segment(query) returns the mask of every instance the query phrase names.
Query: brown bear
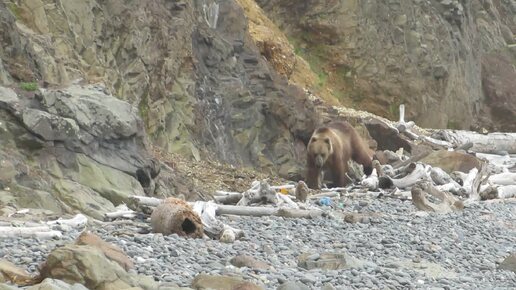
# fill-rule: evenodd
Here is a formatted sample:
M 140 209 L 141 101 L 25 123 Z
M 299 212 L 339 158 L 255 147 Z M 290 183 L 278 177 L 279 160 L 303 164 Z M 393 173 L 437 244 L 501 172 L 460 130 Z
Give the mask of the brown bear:
M 351 158 L 356 162 L 363 165 L 364 173 L 369 176 L 372 172 L 372 152 L 355 130 L 348 122 L 342 121 L 334 121 L 324 126 L 317 128 L 312 135 L 307 147 L 307 163 L 306 182 L 309 188 L 316 189 L 320 189 L 322 184 L 322 170 L 328 170 L 332 176 L 333 186 L 339 187 L 346 186 L 350 181 L 346 174 L 348 171 L 348 162 Z

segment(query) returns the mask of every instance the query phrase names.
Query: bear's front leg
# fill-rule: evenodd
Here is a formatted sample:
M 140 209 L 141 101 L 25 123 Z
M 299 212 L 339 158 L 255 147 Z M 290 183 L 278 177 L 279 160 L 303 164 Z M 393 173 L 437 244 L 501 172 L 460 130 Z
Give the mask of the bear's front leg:
M 313 167 L 308 167 L 306 179 L 306 183 L 309 188 L 314 189 L 320 189 L 321 187 L 321 170 L 317 168 Z
M 347 163 L 345 164 L 340 162 L 336 164 L 332 170 L 333 172 L 333 181 L 335 186 L 338 187 L 343 187 L 347 186 L 350 181 L 346 174 L 348 172 L 348 168 Z

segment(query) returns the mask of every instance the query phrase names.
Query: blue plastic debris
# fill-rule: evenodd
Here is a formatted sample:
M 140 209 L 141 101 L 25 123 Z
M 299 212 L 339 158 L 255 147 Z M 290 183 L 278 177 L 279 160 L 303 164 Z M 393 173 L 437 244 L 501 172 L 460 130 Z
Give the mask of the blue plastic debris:
M 329 197 L 323 197 L 319 200 L 319 204 L 322 205 L 326 206 L 330 206 L 332 201 L 331 200 Z

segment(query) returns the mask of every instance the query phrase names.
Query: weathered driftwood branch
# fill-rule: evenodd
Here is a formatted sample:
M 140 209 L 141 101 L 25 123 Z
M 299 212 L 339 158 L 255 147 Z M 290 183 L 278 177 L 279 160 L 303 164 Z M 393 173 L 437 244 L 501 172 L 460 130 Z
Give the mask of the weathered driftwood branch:
M 232 242 L 236 239 L 243 237 L 244 233 L 242 230 L 236 229 L 229 226 L 223 223 L 216 218 L 216 212 L 218 205 L 212 202 L 199 201 L 194 203 L 193 209 L 201 218 L 204 230 L 207 235 L 208 236 L 213 239 L 218 239 L 224 242 Z
M 481 185 L 489 178 L 488 167 L 486 163 L 482 162 L 481 167 L 478 173 L 475 177 L 472 182 L 470 194 L 469 199 L 471 200 L 475 200 L 475 201 L 480 199 L 480 197 L 479 193 Z
M 331 197 L 329 198 L 335 197 L 339 197 L 342 195 L 338 192 L 321 192 L 323 193 L 315 194 L 314 194 L 308 197 L 308 199 L 318 199 L 324 197 Z
M 458 147 L 471 142 L 473 145 L 469 150 L 480 153 L 487 153 L 498 154 L 505 151 L 510 154 L 516 154 L 516 133 L 498 133 L 481 134 L 473 131 L 457 130 L 440 130 L 434 134 Z
M 336 187 L 334 188 L 322 188 L 321 191 L 324 192 L 346 192 L 348 188 L 346 187 Z
M 129 198 L 131 199 L 135 202 L 140 205 L 149 206 L 157 207 L 159 204 L 163 202 L 163 199 L 155 198 L 154 197 L 140 196 L 139 196 L 134 195 Z
M 314 218 L 319 217 L 324 213 L 320 210 L 305 210 L 301 209 L 283 208 L 279 208 L 277 212 L 273 215 L 288 218 L 305 218 L 310 219 Z
M 72 228 L 78 228 L 86 225 L 88 221 L 88 219 L 85 215 L 81 214 L 76 214 L 73 218 L 69 219 L 66 219 L 60 218 L 56 220 L 47 222 L 48 225 L 64 225 L 68 226 Z
M 46 222 L 45 224 L 39 223 L 25 223 L 23 227 L 10 226 L 6 225 L 4 226 L 0 226 L 0 238 L 13 237 L 31 237 L 43 239 L 59 238 L 62 237 L 62 231 L 66 231 L 68 227 L 69 228 L 79 228 L 86 225 L 88 221 L 87 217 L 82 214 L 78 214 L 70 219 L 66 219 L 60 218 L 56 220 Z M 60 230 L 52 230 L 57 226 L 61 226 L 56 228 Z
M 261 181 L 253 181 L 251 188 L 242 194 L 242 198 L 238 201 L 237 205 L 243 206 L 255 203 L 267 203 L 278 204 L 278 198 L 277 193 L 268 183 L 266 179 Z
M 29 227 L 6 227 L 2 226 L 0 229 L 0 238 L 21 237 L 33 237 L 43 239 L 58 238 L 62 238 L 62 232 L 55 230 L 51 230 L 51 228 L 47 226 Z
M 278 203 L 279 205 L 284 204 L 286 204 L 288 207 L 296 209 L 300 207 L 293 201 L 292 201 L 290 197 L 286 195 L 277 193 L 278 198 L 280 202 Z
M 121 218 L 119 217 L 131 219 L 135 217 L 136 216 L 136 212 L 135 211 L 128 208 L 127 205 L 123 204 L 121 204 L 115 208 L 116 210 L 117 211 L 106 213 L 105 212 L 104 217 L 110 219 Z
M 433 182 L 437 185 L 442 185 L 450 183 L 455 181 L 448 175 L 450 174 L 447 173 L 442 169 L 438 167 L 432 167 L 430 171 L 430 176 Z
M 516 173 L 510 172 L 503 172 L 505 173 L 496 174 L 489 176 L 488 181 L 489 182 L 496 185 L 516 185 Z
M 449 193 L 440 191 L 433 186 L 430 182 L 420 182 L 413 186 L 411 190 L 412 199 L 412 203 L 420 210 L 439 213 L 448 213 L 454 211 L 460 210 L 464 208 L 463 202 L 457 199 Z M 427 193 L 428 194 L 440 200 L 440 203 L 434 203 L 429 201 L 426 197 Z
M 406 122 L 405 119 L 405 108 L 404 104 L 400 104 L 399 109 L 399 113 L 400 115 L 399 120 L 396 125 L 397 130 L 401 133 L 405 132 L 406 131 L 415 125 L 416 124 L 412 121 Z
M 495 154 L 479 153 L 475 153 L 476 157 L 487 160 L 490 165 L 495 168 L 497 169 L 492 171 L 494 172 L 492 173 L 499 173 L 508 171 L 508 169 L 516 167 L 516 156 L 512 156 L 508 154 L 500 155 Z
M 254 203 L 269 203 L 278 204 L 286 203 L 293 207 L 298 207 L 288 196 L 276 192 L 276 190 L 286 190 L 294 188 L 295 186 L 291 184 L 275 186 L 270 186 L 265 179 L 262 182 L 254 181 L 250 189 L 243 193 L 233 192 L 217 191 L 214 197 L 215 201 L 220 204 L 229 204 L 246 205 Z
M 295 185 L 293 184 L 284 184 L 286 185 L 270 186 L 270 188 L 274 190 L 289 189 L 294 189 L 295 187 Z
M 296 216 L 313 217 L 319 216 L 323 213 L 318 210 L 308 210 L 285 208 L 272 207 L 254 206 L 243 206 L 225 205 L 217 204 L 216 214 L 219 215 L 225 214 L 232 215 L 255 216 L 255 217 L 264 216 L 270 216 L 272 215 L 288 217 L 282 214 L 291 214 Z M 132 196 L 131 198 L 136 201 L 144 205 L 149 206 L 157 206 L 162 203 L 162 199 L 144 197 L 140 196 Z M 194 203 L 187 203 L 191 205 L 194 205 Z
M 213 196 L 224 196 L 236 194 L 242 194 L 239 192 L 231 192 L 220 190 L 218 190 L 213 193 Z
M 242 198 L 242 193 L 230 193 L 230 194 L 222 196 L 214 196 L 214 200 L 218 203 L 223 204 L 235 204 L 239 202 Z
M 458 196 L 465 197 L 468 195 L 467 191 L 455 181 L 452 181 L 449 183 L 441 185 L 437 185 L 436 188 L 441 191 L 446 191 Z
M 217 209 L 216 211 L 217 215 L 221 215 L 225 214 L 230 215 L 253 216 L 255 217 L 266 216 L 280 216 L 290 218 L 313 218 L 322 215 L 322 211 L 318 210 L 308 210 L 287 208 L 267 207 L 238 206 L 224 205 L 217 205 Z
M 409 174 L 401 178 L 397 179 L 395 178 L 391 178 L 387 176 L 383 176 L 380 180 L 379 185 L 380 183 L 380 188 L 386 188 L 394 186 L 400 188 L 407 188 L 421 181 L 428 180 L 430 179 L 430 173 L 431 167 L 420 163 L 412 163 L 406 167 L 406 170 L 411 172 Z
M 203 238 L 203 225 L 201 219 L 188 203 L 183 200 L 171 197 L 169 197 L 157 206 L 153 211 L 151 215 L 151 224 L 153 232 L 160 233 L 167 235 L 175 233 L 181 236 L 185 236 L 197 238 Z

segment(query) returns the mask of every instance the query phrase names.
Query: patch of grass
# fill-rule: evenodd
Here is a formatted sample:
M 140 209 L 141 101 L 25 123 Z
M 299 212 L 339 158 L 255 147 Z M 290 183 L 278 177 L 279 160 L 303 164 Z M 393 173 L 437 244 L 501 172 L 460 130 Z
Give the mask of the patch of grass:
M 447 125 L 447 129 L 457 130 L 460 129 L 459 123 L 457 121 L 449 120 L 448 119 Z
M 139 113 L 140 115 L 143 120 L 146 127 L 148 126 L 148 116 L 149 108 L 147 98 L 147 96 L 143 96 L 138 105 Z
M 19 7 L 14 3 L 11 2 L 7 4 L 8 8 L 15 17 L 19 20 L 21 17 L 21 12 Z
M 320 88 L 324 87 L 324 86 L 326 83 L 328 76 L 325 72 L 321 70 L 317 75 L 318 75 L 318 85 Z
M 34 91 L 38 89 L 38 84 L 35 82 L 21 82 L 20 84 L 20 88 L 26 91 Z
M 389 106 L 389 113 L 394 117 L 399 116 L 399 105 L 400 103 L 396 101 L 392 102 L 391 103 Z

